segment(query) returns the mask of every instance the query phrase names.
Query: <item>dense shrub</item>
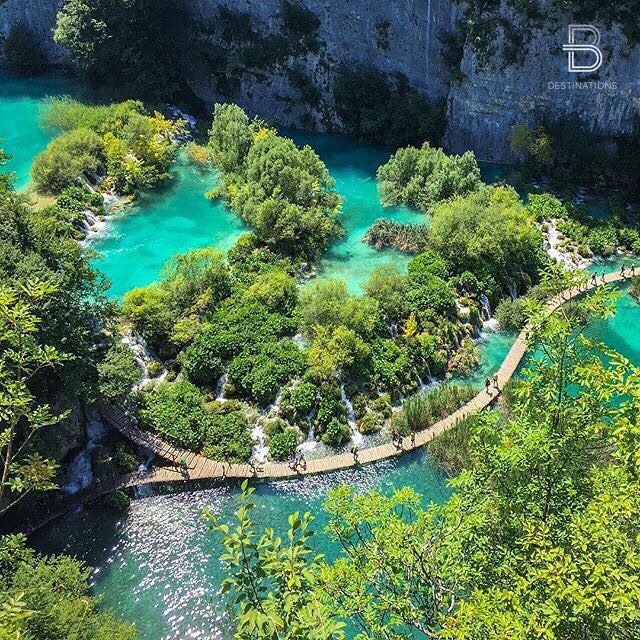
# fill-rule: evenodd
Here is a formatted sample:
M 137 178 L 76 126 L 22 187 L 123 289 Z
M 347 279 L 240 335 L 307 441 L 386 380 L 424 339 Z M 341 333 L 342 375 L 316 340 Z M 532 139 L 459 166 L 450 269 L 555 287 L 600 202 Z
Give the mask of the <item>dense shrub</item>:
M 282 432 L 274 434 L 269 441 L 269 451 L 270 455 L 273 460 L 286 460 L 295 453 L 298 441 L 298 437 L 295 431 L 287 430 Z
M 37 156 L 33 164 L 32 175 L 36 187 L 41 194 L 56 195 L 61 193 L 66 188 L 78 185 L 80 178 L 85 177 L 94 181 L 100 169 L 104 166 L 105 159 L 105 147 L 102 138 L 90 129 L 80 128 L 68 132 L 57 138 L 48 145 L 47 149 Z
M 233 411 L 228 413 L 209 416 L 207 431 L 205 438 L 205 445 L 203 449 L 203 455 L 215 460 L 236 463 L 244 463 L 249 459 L 252 449 L 252 440 L 247 425 L 247 421 L 243 414 L 237 411 Z
M 118 343 L 112 346 L 108 351 L 103 361 L 98 364 L 98 381 L 100 393 L 105 400 L 113 402 L 121 401 L 127 398 L 133 386 L 141 381 L 141 370 L 132 352 L 126 345 Z
M 240 108 L 234 105 L 219 105 L 215 107 L 209 143 L 218 166 L 224 175 L 218 193 L 224 196 L 232 210 L 254 229 L 256 236 L 260 241 L 281 254 L 308 259 L 315 259 L 325 250 L 330 242 L 344 232 L 338 220 L 340 199 L 334 189 L 334 181 L 320 157 L 308 146 L 300 149 L 289 139 L 281 137 L 258 121 L 251 122 Z
M 472 152 L 467 152 L 460 156 L 448 155 L 441 149 L 433 147 L 426 142 L 421 148 L 409 147 L 398 150 L 387 163 L 378 169 L 379 188 L 382 202 L 385 206 L 401 204 L 406 204 L 421 210 L 426 211 L 440 202 L 456 196 L 463 196 L 477 190 L 481 185 L 479 166 Z
M 144 423 L 155 431 L 170 443 L 196 451 L 200 450 L 204 442 L 211 423 L 209 415 L 204 411 L 202 394 L 194 385 L 186 381 L 181 381 L 172 384 L 164 383 L 146 393 L 143 402 L 143 407 L 140 411 L 140 416 Z
M 374 223 L 368 230 L 363 239 L 363 241 L 379 250 L 392 247 L 402 252 L 410 254 L 416 254 L 425 251 L 428 246 L 428 226 L 423 224 L 401 223 L 392 220 L 378 219 Z
M 459 421 L 451 428 L 443 432 L 428 443 L 428 451 L 441 469 L 449 476 L 455 476 L 465 468 L 470 469 L 473 463 L 471 458 L 472 442 L 475 428 L 478 423 L 478 416 L 468 416 Z
M 524 298 L 520 298 L 513 300 L 510 298 L 505 298 L 498 306 L 495 312 L 495 316 L 499 323 L 502 329 L 512 331 L 520 331 L 526 323 L 527 317 Z

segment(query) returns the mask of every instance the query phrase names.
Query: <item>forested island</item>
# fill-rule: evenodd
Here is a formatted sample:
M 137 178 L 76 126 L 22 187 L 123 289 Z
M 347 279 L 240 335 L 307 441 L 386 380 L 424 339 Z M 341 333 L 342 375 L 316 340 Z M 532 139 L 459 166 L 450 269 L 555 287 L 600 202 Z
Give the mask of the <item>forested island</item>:
M 323 18 L 312 3 L 282 0 L 263 31 L 264 15 L 222 5 L 203 23 L 183 0 L 64 1 L 57 12 L 50 42 L 41 39 L 34 23 L 17 19 L 1 40 L 0 106 L 16 120 L 0 127 L 0 168 L 0 638 L 72 640 L 232 637 L 250 640 L 551 639 L 640 639 L 639 345 L 640 231 L 635 127 L 631 132 L 597 130 L 566 114 L 519 120 L 499 132 L 511 160 L 498 171 L 452 141 L 444 95 L 430 94 L 404 76 L 358 62 L 334 64 Z M 102 271 L 100 241 L 109 237 L 122 254 L 128 220 L 146 218 L 150 230 L 120 267 L 136 275 L 149 244 L 169 245 L 171 258 L 120 297 Z M 479 9 L 462 2 L 463 32 L 440 32 L 439 60 L 454 82 L 464 82 L 460 34 L 480 61 L 492 53 L 484 32 L 500 21 L 501 7 Z M 184 248 L 176 238 L 197 219 L 185 205 L 173 230 L 154 238 L 154 203 L 189 197 L 222 229 L 224 243 L 197 239 Z M 187 528 L 176 526 L 174 513 L 137 519 L 152 550 L 108 557 L 132 532 L 131 513 L 168 495 L 192 510 Z M 164 567 L 167 613 L 149 574 L 169 530 L 179 531 L 188 596 Z M 253 109 L 246 89 L 285 73 L 289 89 L 273 89 L 297 125 L 333 133 L 325 138 L 290 129 L 281 109 Z M 580 2 L 575 17 L 612 21 L 633 46 L 637 19 L 625 2 L 615 13 Z M 42 93 L 34 117 L 24 107 L 30 86 L 64 74 L 71 91 Z M 316 479 L 306 469 L 310 461 L 348 455 L 348 471 Z M 394 23 L 380 20 L 374 24 L 371 44 L 382 57 L 393 48 Z M 365 468 L 358 456 L 371 447 L 393 444 L 392 461 Z M 447 423 L 419 454 L 414 441 L 478 399 L 485 405 Z M 519 344 L 527 354 L 514 376 L 502 381 L 497 371 Z M 203 459 L 223 469 L 215 484 L 192 484 Z M 285 465 L 300 478 L 267 486 L 270 466 Z M 208 571 L 204 586 L 188 581 L 190 551 Z M 63 547 L 46 540 L 68 525 L 81 532 Z M 123 587 L 116 574 L 133 565 L 139 585 Z M 92 542 L 92 520 L 106 523 L 103 542 Z M 317 58 L 329 68 L 325 78 L 302 63 Z M 167 470 L 173 489 L 159 489 L 153 474 Z M 501 44 L 502 65 L 516 64 L 506 38 Z M 543 18 L 531 7 L 525 19 L 543 30 Z M 379 160 L 359 168 L 354 152 Z M 374 204 L 358 190 L 374 182 Z M 226 479 L 232 468 L 248 480 Z

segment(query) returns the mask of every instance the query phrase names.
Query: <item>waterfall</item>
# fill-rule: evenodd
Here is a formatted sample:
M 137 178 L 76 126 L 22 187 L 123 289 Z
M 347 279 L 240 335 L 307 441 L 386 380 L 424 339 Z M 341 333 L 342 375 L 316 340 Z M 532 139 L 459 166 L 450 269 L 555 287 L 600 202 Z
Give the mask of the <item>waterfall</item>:
M 228 376 L 225 372 L 217 382 L 215 390 L 216 396 L 216 401 L 221 402 L 226 402 L 225 393 L 225 386 L 228 380 Z
M 514 280 L 510 280 L 508 284 L 508 289 L 512 300 L 514 300 L 518 299 L 518 290 L 516 282 Z
M 84 449 L 79 453 L 76 456 L 69 466 L 66 484 L 63 487 L 63 492 L 72 495 L 90 486 L 93 479 L 93 473 L 91 457 L 92 451 L 97 447 L 99 442 L 103 439 L 106 433 L 106 429 L 99 414 L 93 411 L 88 418 L 86 427 L 87 443 Z
M 481 294 L 479 297 L 479 301 L 481 305 L 481 311 L 483 319 L 487 321 L 492 319 L 492 312 L 489 300 L 485 294 Z
M 313 408 L 305 418 L 309 425 L 309 429 L 307 437 L 305 441 L 299 447 L 301 451 L 305 452 L 309 452 L 314 450 L 318 445 L 318 443 L 315 438 L 315 429 L 313 421 L 314 413 Z
M 351 432 L 351 438 L 354 445 L 361 446 L 364 441 L 364 437 L 358 430 L 353 405 L 347 396 L 344 383 L 341 386 L 341 397 L 347 412 L 347 419 Z
M 259 463 L 264 463 L 268 460 L 269 450 L 268 446 L 266 444 L 266 434 L 261 422 L 262 418 L 258 420 L 253 426 L 251 432 L 251 436 L 254 442 L 254 445 L 252 449 L 252 456 L 255 461 Z
M 391 322 L 390 327 L 390 332 L 391 338 L 397 338 L 398 336 L 398 326 L 397 322 Z
M 121 338 L 121 343 L 127 345 L 132 352 L 137 363 L 141 370 L 142 380 L 136 387 L 138 389 L 142 388 L 153 382 L 162 382 L 168 374 L 168 366 L 172 361 L 163 364 L 161 374 L 156 378 L 151 378 L 149 373 L 148 364 L 149 361 L 160 361 L 152 353 L 143 337 L 136 333 L 129 333 Z
M 420 391 L 423 393 L 427 393 L 431 391 L 438 386 L 439 383 L 438 380 L 433 377 L 429 374 L 427 379 L 428 381 L 426 384 L 418 374 L 417 377 L 420 387 Z

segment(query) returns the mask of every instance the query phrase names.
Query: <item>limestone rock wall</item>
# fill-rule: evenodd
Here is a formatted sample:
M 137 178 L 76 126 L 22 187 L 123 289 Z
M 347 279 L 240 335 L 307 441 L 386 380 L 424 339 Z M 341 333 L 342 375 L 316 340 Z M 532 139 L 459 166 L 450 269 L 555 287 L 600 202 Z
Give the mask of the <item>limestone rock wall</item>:
M 640 112 L 640 47 L 630 47 L 617 28 L 601 26 L 604 63 L 596 79 L 615 83 L 616 87 L 597 91 L 549 89 L 549 82 L 569 81 L 581 78 L 566 71 L 566 55 L 560 47 L 566 40 L 567 26 L 574 21 L 571 15 L 556 16 L 544 30 L 531 33 L 522 65 L 490 68 L 479 64 L 472 50 L 466 46 L 461 66 L 462 80 L 452 81 L 442 62 L 439 32 L 455 30 L 462 13 L 460 5 L 450 0 L 299 0 L 321 19 L 319 37 L 326 45 L 320 54 L 310 54 L 299 60 L 289 61 L 304 68 L 317 84 L 323 94 L 323 108 L 312 115 L 312 125 L 320 130 L 337 121 L 329 106 L 334 73 L 340 63 L 368 63 L 383 71 L 404 73 L 413 86 L 431 97 L 447 97 L 449 120 L 445 141 L 449 149 L 458 152 L 470 148 L 483 160 L 509 161 L 511 157 L 507 136 L 510 128 L 516 122 L 536 122 L 546 115 L 577 114 L 590 129 L 614 134 L 629 132 Z M 284 68 L 258 77 L 248 77 L 241 86 L 237 101 L 251 112 L 289 125 L 301 125 L 308 107 L 301 107 L 295 90 L 290 87 Z M 60 0 L 5 0 L 0 6 L 0 34 L 6 33 L 14 22 L 24 20 L 42 37 L 52 58 L 58 61 L 63 53 L 51 41 L 51 32 Z M 263 30 L 268 31 L 280 6 L 280 0 L 188 0 L 194 17 L 199 20 L 214 18 L 220 5 L 252 13 Z M 217 99 L 214 82 L 200 79 L 193 84 L 195 91 L 210 104 Z M 381 47 L 376 36 L 380 25 L 389 23 L 389 47 Z

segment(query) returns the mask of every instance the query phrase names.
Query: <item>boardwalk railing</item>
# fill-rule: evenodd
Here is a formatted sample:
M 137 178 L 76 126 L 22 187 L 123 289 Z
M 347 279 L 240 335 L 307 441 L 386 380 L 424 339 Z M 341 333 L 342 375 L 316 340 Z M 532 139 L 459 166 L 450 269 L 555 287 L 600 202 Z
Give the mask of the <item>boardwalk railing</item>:
M 286 463 L 267 463 L 256 468 L 246 464 L 233 464 L 211 460 L 200 455 L 172 446 L 155 435 L 140 429 L 135 423 L 135 419 L 119 407 L 107 406 L 102 408 L 103 417 L 124 436 L 136 444 L 146 447 L 158 456 L 172 463 L 174 468 L 162 467 L 143 472 L 112 478 L 96 483 L 83 492 L 52 502 L 45 513 L 39 513 L 37 521 L 25 523 L 31 532 L 85 502 L 120 488 L 156 484 L 212 479 L 244 479 L 249 478 L 282 479 L 335 471 L 392 458 L 425 445 L 438 435 L 451 428 L 467 416 L 472 415 L 491 405 L 500 394 L 500 390 L 515 374 L 527 351 L 527 327 L 518 336 L 497 373 L 498 389 L 492 387 L 481 391 L 461 408 L 445 418 L 410 437 L 405 438 L 399 446 L 389 443 L 358 451 L 357 458 L 351 453 L 338 454 L 308 461 L 305 465 L 294 468 Z M 584 287 L 563 292 L 547 303 L 547 311 L 551 313 L 570 300 L 595 287 L 624 280 L 632 274 L 622 275 L 614 273 L 598 279 L 595 284 L 591 281 Z M 181 462 L 186 460 L 186 470 Z

